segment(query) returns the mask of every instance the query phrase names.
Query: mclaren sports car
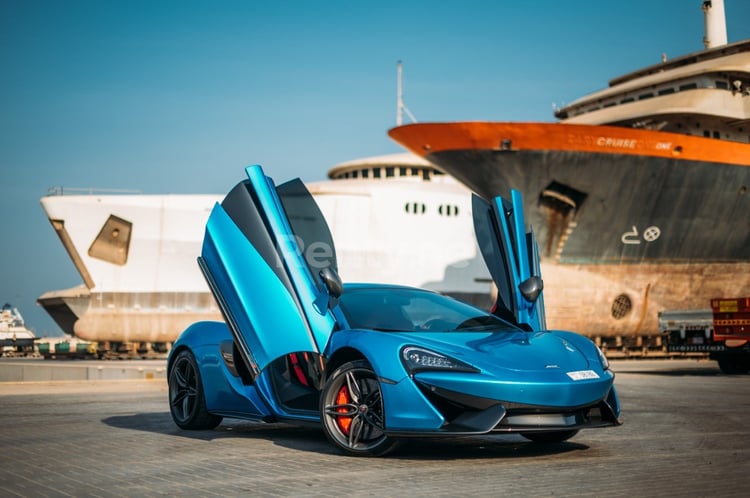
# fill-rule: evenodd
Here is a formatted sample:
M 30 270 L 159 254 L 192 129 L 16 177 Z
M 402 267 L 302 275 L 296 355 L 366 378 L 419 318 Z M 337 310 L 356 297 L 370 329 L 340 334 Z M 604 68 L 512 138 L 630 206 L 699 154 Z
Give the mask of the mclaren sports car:
M 338 274 L 334 241 L 320 209 L 299 178 L 277 186 L 257 164 L 246 169 L 247 179 L 238 183 L 210 213 L 198 263 L 223 314 L 224 322 L 197 322 L 184 331 L 173 346 L 168 359 L 169 406 L 173 420 L 182 429 L 199 430 L 214 429 L 225 417 L 320 426 L 330 442 L 347 455 L 382 456 L 409 438 L 514 433 L 536 442 L 560 442 L 571 438 L 582 429 L 620 425 L 620 407 L 607 359 L 592 341 L 574 332 L 546 330 L 541 276 L 533 233 L 526 231 L 520 195 L 513 191 L 510 199 L 473 199 L 473 216 L 478 244 L 497 288 L 497 302 L 490 312 L 432 291 L 398 285 L 343 283 Z

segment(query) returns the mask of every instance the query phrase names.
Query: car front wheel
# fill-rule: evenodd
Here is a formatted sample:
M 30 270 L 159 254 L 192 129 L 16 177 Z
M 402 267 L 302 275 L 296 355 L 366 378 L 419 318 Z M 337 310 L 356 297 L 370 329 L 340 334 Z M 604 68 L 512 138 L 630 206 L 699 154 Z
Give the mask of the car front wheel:
M 362 456 L 381 456 L 394 449 L 398 443 L 384 433 L 385 421 L 384 406 L 380 384 L 375 373 L 366 361 L 359 360 L 347 363 L 336 369 L 328 379 L 321 394 L 320 407 L 323 429 L 328 439 L 336 446 L 351 455 Z
M 182 429 L 196 430 L 213 429 L 222 421 L 222 417 L 208 412 L 206 408 L 204 389 L 195 357 L 192 352 L 186 349 L 180 352 L 175 359 L 168 376 L 170 411 L 174 422 Z

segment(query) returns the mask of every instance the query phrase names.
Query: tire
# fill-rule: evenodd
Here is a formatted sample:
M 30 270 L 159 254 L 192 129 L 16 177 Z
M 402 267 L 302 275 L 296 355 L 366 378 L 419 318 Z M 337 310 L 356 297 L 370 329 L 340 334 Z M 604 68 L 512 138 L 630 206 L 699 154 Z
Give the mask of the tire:
M 375 373 L 366 361 L 358 360 L 343 365 L 334 371 L 325 384 L 321 393 L 320 407 L 322 426 L 327 437 L 334 446 L 353 456 L 382 456 L 393 450 L 399 443 L 385 435 L 385 411 L 380 384 Z
M 174 421 L 180 428 L 190 430 L 202 430 L 213 429 L 221 423 L 222 417 L 208 412 L 206 408 L 205 394 L 198 366 L 194 356 L 191 351 L 185 349 L 180 352 L 175 359 L 168 374 L 169 400 L 171 414 Z
M 534 432 L 522 432 L 521 435 L 525 438 L 535 442 L 544 443 L 557 443 L 566 441 L 576 435 L 580 431 L 576 430 L 568 430 L 566 431 L 556 431 Z
M 718 364 L 721 371 L 725 374 L 737 375 L 746 374 L 750 371 L 750 361 L 745 355 L 726 355 L 718 358 Z

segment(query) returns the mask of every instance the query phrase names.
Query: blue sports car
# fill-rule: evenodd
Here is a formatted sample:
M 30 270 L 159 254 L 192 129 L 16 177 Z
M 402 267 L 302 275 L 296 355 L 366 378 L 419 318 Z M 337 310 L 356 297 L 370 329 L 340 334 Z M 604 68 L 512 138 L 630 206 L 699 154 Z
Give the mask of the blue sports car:
M 606 358 L 591 340 L 575 333 L 545 330 L 542 283 L 533 233 L 526 233 L 519 193 L 513 191 L 510 201 L 498 197 L 489 202 L 475 196 L 473 203 L 475 230 L 481 251 L 499 291 L 497 301 L 491 313 L 435 292 L 402 286 L 375 284 L 343 284 L 337 273 L 336 254 L 329 228 L 311 195 L 298 179 L 276 186 L 258 165 L 246 168 L 248 179 L 241 182 L 210 213 L 199 263 L 226 321 L 198 322 L 186 329 L 174 344 L 168 360 L 169 405 L 174 422 L 183 429 L 213 429 L 226 417 L 321 426 L 331 443 L 350 455 L 383 456 L 406 438 L 516 432 L 533 441 L 556 442 L 567 440 L 581 429 L 619 425 L 620 406 Z

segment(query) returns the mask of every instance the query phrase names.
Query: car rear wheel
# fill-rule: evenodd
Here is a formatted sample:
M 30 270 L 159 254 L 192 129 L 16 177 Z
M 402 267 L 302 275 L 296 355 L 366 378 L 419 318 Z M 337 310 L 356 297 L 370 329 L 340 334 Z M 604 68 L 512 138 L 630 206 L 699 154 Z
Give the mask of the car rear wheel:
M 381 456 L 394 449 L 398 443 L 384 434 L 385 413 L 380 384 L 375 373 L 366 361 L 358 360 L 343 365 L 334 371 L 327 381 L 321 394 L 320 407 L 323 429 L 328 439 L 336 446 L 351 455 L 362 456 Z
M 213 429 L 222 421 L 222 417 L 208 412 L 206 408 L 204 389 L 195 357 L 192 352 L 186 349 L 180 352 L 175 359 L 168 376 L 170 411 L 174 421 L 181 429 L 196 430 Z
M 535 432 L 528 432 L 520 433 L 523 437 L 535 442 L 546 443 L 552 443 L 563 442 L 575 436 L 580 431 L 576 430 L 568 430 L 566 431 L 557 431 Z

